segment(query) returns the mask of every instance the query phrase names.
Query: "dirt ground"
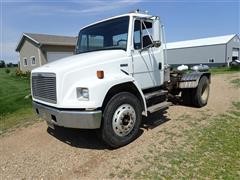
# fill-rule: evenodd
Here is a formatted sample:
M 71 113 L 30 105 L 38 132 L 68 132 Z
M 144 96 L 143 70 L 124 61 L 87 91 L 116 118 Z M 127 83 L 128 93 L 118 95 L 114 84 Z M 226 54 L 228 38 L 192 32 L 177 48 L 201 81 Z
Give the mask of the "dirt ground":
M 0 137 L 0 175 L 1 179 L 31 179 L 35 178 L 52 179 L 64 179 L 68 178 L 72 179 L 81 178 L 93 179 L 98 178 L 121 178 L 130 173 L 138 171 L 141 167 L 145 166 L 144 161 L 144 155 L 149 154 L 148 147 L 157 144 L 161 146 L 161 151 L 170 150 L 177 144 L 182 142 L 184 137 L 176 135 L 172 137 L 171 142 L 168 137 L 170 132 L 177 132 L 181 133 L 182 129 L 189 128 L 189 123 L 179 121 L 180 117 L 190 118 L 194 121 L 195 117 L 208 116 L 214 116 L 225 112 L 230 108 L 233 101 L 240 101 L 240 95 L 239 89 L 233 87 L 229 80 L 240 77 L 240 73 L 224 75 L 216 75 L 212 77 L 210 96 L 209 102 L 207 106 L 201 109 L 181 106 L 177 105 L 171 106 L 164 114 L 157 113 L 144 120 L 144 124 L 140 131 L 139 136 L 134 142 L 122 148 L 114 150 L 108 149 L 96 136 L 95 131 L 77 130 L 59 128 L 54 131 L 48 129 L 45 122 L 40 122 L 25 128 L 18 129 L 13 132 Z M 202 122 L 207 124 L 207 121 Z

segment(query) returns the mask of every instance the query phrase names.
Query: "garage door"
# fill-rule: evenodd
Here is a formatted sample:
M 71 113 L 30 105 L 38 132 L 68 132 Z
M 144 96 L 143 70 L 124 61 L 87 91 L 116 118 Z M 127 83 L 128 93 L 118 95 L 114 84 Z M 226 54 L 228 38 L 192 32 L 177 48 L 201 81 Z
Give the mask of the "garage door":
M 66 57 L 73 55 L 73 52 L 47 52 L 47 58 L 48 62 L 52 62 L 60 59 Z
M 238 57 L 239 55 L 239 49 L 237 48 L 233 48 L 232 55 L 233 56 L 234 56 Z

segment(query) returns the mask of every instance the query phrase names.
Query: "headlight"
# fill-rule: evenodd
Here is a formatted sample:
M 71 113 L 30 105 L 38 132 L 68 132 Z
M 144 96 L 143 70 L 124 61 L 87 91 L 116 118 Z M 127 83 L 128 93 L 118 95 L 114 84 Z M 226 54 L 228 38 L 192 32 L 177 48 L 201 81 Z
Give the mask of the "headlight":
M 80 87 L 76 88 L 77 99 L 78 98 L 80 100 L 89 100 L 89 92 L 88 88 L 81 88 Z

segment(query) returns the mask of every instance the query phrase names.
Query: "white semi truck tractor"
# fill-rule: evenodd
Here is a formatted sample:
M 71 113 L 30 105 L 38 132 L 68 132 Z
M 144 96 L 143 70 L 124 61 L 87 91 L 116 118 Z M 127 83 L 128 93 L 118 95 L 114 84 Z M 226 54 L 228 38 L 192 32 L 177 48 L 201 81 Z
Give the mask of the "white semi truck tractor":
M 211 74 L 203 68 L 196 67 L 192 70 L 185 71 L 177 70 L 171 70 L 166 60 L 162 25 L 159 17 L 137 11 L 113 17 L 96 22 L 85 27 L 80 30 L 76 47 L 76 51 L 75 55 L 52 62 L 35 69 L 31 73 L 31 89 L 34 109 L 47 123 L 50 128 L 60 126 L 68 128 L 91 129 L 99 129 L 101 138 L 105 143 L 114 148 L 123 146 L 134 140 L 137 136 L 141 124 L 142 116 L 147 116 L 152 113 L 168 108 L 171 104 L 169 99 L 176 96 L 181 97 L 183 102 L 192 106 L 201 107 L 205 106 L 208 102 L 210 78 Z

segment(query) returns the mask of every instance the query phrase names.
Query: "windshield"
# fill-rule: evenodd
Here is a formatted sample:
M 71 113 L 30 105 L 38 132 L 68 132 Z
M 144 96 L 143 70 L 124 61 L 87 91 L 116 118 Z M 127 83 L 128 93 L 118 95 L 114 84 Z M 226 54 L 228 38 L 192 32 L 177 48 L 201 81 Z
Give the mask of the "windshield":
M 87 52 L 99 50 L 114 49 L 121 49 L 126 50 L 127 46 L 128 29 L 129 23 L 129 16 L 124 16 L 126 17 L 122 17 L 106 21 L 87 27 L 80 31 L 77 44 L 76 51 L 77 54 Z

